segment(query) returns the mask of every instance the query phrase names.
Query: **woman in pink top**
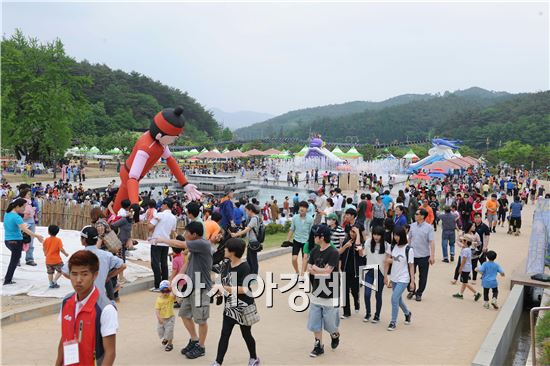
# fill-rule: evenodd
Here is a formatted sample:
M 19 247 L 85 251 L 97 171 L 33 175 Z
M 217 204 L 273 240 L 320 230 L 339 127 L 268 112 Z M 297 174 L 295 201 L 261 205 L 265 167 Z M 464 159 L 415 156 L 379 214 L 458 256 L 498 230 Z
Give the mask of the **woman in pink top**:
M 20 197 L 25 199 L 27 202 L 23 215 L 23 220 L 29 230 L 35 233 L 36 229 L 36 224 L 35 220 L 36 210 L 32 205 L 32 193 L 30 188 L 25 188 L 20 191 Z M 26 264 L 32 266 L 36 266 L 33 255 L 34 251 L 34 244 L 33 246 L 34 239 L 32 236 L 30 239 L 29 247 L 26 253 L 25 258 Z

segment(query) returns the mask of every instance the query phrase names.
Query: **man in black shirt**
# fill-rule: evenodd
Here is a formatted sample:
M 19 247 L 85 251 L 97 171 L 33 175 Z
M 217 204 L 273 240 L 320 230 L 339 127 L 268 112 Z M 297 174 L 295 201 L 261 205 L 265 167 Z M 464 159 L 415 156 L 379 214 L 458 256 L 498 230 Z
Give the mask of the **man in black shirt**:
M 331 348 L 334 349 L 339 346 L 339 308 L 338 304 L 339 292 L 338 264 L 339 260 L 338 250 L 330 245 L 331 233 L 330 229 L 325 225 L 320 225 L 313 234 L 315 243 L 318 245 L 311 251 L 308 263 L 308 270 L 312 287 L 311 290 L 309 316 L 308 321 L 308 329 L 314 333 L 315 339 L 314 349 L 310 353 L 310 357 L 316 357 L 324 354 L 324 347 L 322 343 L 322 333 L 323 327 L 331 336 Z

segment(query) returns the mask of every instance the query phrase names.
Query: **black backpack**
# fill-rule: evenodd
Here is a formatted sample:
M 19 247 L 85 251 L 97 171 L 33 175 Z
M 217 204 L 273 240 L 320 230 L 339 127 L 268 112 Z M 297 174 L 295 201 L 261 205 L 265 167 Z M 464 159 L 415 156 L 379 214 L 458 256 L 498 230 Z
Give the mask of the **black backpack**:
M 258 252 L 263 250 L 263 245 L 262 245 L 265 239 L 265 227 L 262 220 L 260 218 L 256 217 L 259 223 L 259 226 L 257 231 L 256 228 L 252 228 L 257 240 L 255 241 L 249 241 L 248 246 L 251 250 L 256 251 Z

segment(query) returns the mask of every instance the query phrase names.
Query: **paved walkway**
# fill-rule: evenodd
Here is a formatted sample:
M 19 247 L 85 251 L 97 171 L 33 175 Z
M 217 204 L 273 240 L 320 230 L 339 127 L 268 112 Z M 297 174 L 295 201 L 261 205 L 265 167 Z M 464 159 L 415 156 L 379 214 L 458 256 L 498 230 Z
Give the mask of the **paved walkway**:
M 313 336 L 306 330 L 307 313 L 295 313 L 287 305 L 288 294 L 274 293 L 275 305 L 268 310 L 265 306 L 265 294 L 258 302 L 262 321 L 252 328 L 257 344 L 258 354 L 264 364 L 275 365 L 322 364 L 330 365 L 351 364 L 412 364 L 425 365 L 448 364 L 463 365 L 470 364 L 498 313 L 497 311 L 484 309 L 481 302 L 475 303 L 469 294 L 464 300 L 456 300 L 450 296 L 458 290 L 458 285 L 450 285 L 454 264 L 441 263 L 440 231 L 436 236 L 436 250 L 437 262 L 430 270 L 428 286 L 421 303 L 406 300 L 413 314 L 413 322 L 410 326 L 403 325 L 403 317 L 400 313 L 397 332 L 386 331 L 391 309 L 389 298 L 391 291 L 384 289 L 384 302 L 380 324 L 362 323 L 363 311 L 341 322 L 341 346 L 333 353 L 328 345 L 324 356 L 316 359 L 309 358 L 308 354 L 313 344 Z M 117 340 L 117 365 L 169 365 L 184 364 L 205 365 L 214 360 L 221 327 L 222 307 L 212 307 L 206 357 L 194 361 L 183 359 L 178 350 L 186 344 L 187 336 L 182 324 L 178 321 L 175 332 L 175 350 L 169 353 L 162 350 L 155 331 L 154 301 L 155 295 L 146 291 L 124 296 L 119 306 L 120 330 Z M 60 330 L 57 316 L 53 315 L 3 327 L 2 354 L 4 365 L 52 364 L 55 359 Z M 524 210 L 524 229 L 521 237 L 512 237 L 505 234 L 506 228 L 498 228 L 497 234 L 491 236 L 490 247 L 498 253 L 498 261 L 506 271 L 507 277 L 500 281 L 499 291 L 500 303 L 504 303 L 509 293 L 509 280 L 512 273 L 524 260 L 526 256 L 533 209 L 530 205 Z M 225 365 L 241 365 L 247 362 L 248 356 L 239 329 L 234 329 Z M 286 272 L 291 268 L 289 255 L 259 263 L 261 272 L 272 271 L 276 274 Z

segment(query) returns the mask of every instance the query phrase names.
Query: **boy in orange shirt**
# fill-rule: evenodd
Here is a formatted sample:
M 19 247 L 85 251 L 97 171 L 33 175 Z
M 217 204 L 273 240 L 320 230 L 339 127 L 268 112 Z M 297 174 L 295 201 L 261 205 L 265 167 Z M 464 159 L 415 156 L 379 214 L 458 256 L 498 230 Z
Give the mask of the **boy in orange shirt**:
M 50 284 L 48 288 L 57 288 L 61 287 L 56 283 L 62 274 L 63 263 L 60 256 L 60 252 L 64 254 L 68 258 L 68 253 L 64 250 L 62 240 L 56 237 L 59 232 L 59 227 L 55 225 L 50 225 L 48 228 L 48 232 L 50 236 L 44 240 L 43 247 L 44 253 L 46 257 L 46 262 L 47 272 Z

